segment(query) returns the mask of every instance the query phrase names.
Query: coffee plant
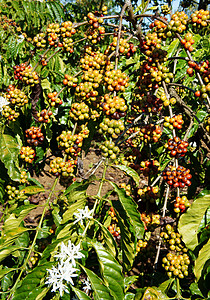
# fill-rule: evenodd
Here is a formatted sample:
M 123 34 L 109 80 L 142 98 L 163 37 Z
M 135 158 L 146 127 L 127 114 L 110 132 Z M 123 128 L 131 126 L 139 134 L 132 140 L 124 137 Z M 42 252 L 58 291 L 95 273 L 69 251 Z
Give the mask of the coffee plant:
M 210 165 L 209 161 L 210 145 L 209 127 L 210 117 L 209 11 L 204 9 L 180 11 L 173 13 L 167 4 L 154 6 L 143 1 L 137 8 L 135 1 L 120 1 L 116 12 L 103 1 L 86 5 L 68 3 L 63 5 L 58 1 L 37 1 L 1 0 L 0 19 L 1 50 L 0 55 L 0 150 L 0 298 L 17 300 L 68 299 L 144 300 L 149 299 L 208 299 L 210 295 L 210 194 Z

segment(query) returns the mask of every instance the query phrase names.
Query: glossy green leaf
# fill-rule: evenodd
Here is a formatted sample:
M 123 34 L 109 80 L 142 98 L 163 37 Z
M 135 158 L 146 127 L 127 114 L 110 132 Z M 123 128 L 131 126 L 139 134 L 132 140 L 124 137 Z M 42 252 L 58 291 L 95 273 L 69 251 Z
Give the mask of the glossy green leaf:
M 125 300 L 134 300 L 135 296 L 135 294 L 129 293 L 128 292 L 125 296 Z
M 0 280 L 7 274 L 17 269 L 14 268 L 8 268 L 0 270 Z
M 76 288 L 72 286 L 71 287 L 72 289 L 77 296 L 79 300 L 91 300 L 91 298 L 87 295 L 85 295 L 87 294 L 83 292 Z
M 113 298 L 113 300 L 120 300 L 124 299 L 124 282 L 122 272 L 122 268 L 121 266 L 109 252 L 103 247 L 101 243 L 97 242 L 91 242 L 91 243 L 95 250 L 97 254 L 100 266 L 100 269 L 101 275 L 108 286 L 111 294 Z
M 160 299 L 165 300 L 170 299 L 165 293 L 161 292 L 158 288 L 154 287 L 148 287 L 144 293 L 143 297 L 142 298 L 136 297 L 133 299 L 138 300 L 143 299 L 147 299 L 162 300 Z
M 132 275 L 134 276 L 128 276 L 124 278 L 125 291 L 127 291 L 131 285 L 137 281 L 138 280 L 138 276 Z
M 94 222 L 95 222 L 99 225 L 102 232 L 102 242 L 104 246 L 106 249 L 106 250 L 110 251 L 111 255 L 116 256 L 116 243 L 112 235 L 106 227 L 95 219 Z
M 194 271 L 197 281 L 198 281 L 201 276 L 202 272 L 202 270 L 205 264 L 208 260 L 210 260 L 210 238 L 207 243 L 203 246 L 199 252 L 197 259 L 195 261 L 195 266 Z M 209 261 L 209 265 L 210 265 L 210 261 Z
M 182 236 L 182 238 L 187 247 L 192 250 L 198 245 L 198 238 L 197 236 L 199 227 L 203 217 L 207 209 L 210 205 L 210 194 L 209 194 L 197 199 L 192 203 L 192 204 L 190 208 L 188 208 L 187 212 L 183 214 L 180 218 L 178 225 L 178 228 L 179 232 Z
M 170 44 L 170 45 L 167 50 L 167 57 L 169 58 L 175 55 L 176 52 L 180 44 L 178 37 L 177 39 L 173 40 Z
M 7 247 L 7 248 L 0 251 L 0 262 L 10 255 L 17 250 L 21 249 L 19 248 L 21 247 L 13 246 L 9 246 L 11 247 Z
M 20 179 L 20 175 L 18 159 L 19 151 L 20 151 L 19 146 L 16 140 L 16 139 L 9 135 L 5 134 L 1 134 L 0 137 L 0 150 L 1 148 L 0 154 L 0 158 L 1 160 L 4 164 L 8 171 L 8 174 L 12 180 L 17 181 L 21 180 Z
M 131 226 L 130 225 L 130 230 L 135 233 L 136 238 L 139 239 L 143 238 L 144 231 L 144 227 L 143 223 L 141 219 L 141 216 L 137 208 L 138 206 L 130 196 L 127 196 L 125 190 L 118 187 L 115 183 L 111 182 L 109 183 L 114 187 L 114 191 L 118 194 L 119 201 L 112 201 L 113 206 L 115 207 L 122 218 L 128 220 Z
M 115 165 L 114 168 L 117 168 L 123 171 L 132 178 L 135 182 L 137 186 L 139 186 L 140 180 L 140 178 L 137 172 L 133 169 L 127 166 L 123 165 Z
M 82 266 L 81 266 L 83 270 L 84 270 L 87 275 L 89 280 L 90 280 L 91 286 L 94 292 L 94 299 L 97 300 L 111 300 L 113 299 L 111 295 L 110 294 L 109 290 L 102 280 L 93 272 L 90 270 Z
M 51 262 L 47 262 L 45 263 L 44 263 L 40 266 L 35 267 L 31 272 L 26 275 L 26 276 L 22 281 L 21 285 L 16 289 L 14 293 L 13 300 L 19 300 L 26 299 L 35 300 L 36 298 L 35 296 L 30 298 L 30 294 L 33 295 L 33 290 L 35 290 L 40 284 L 40 280 L 44 278 L 47 273 L 47 269 L 49 269 L 52 267 L 53 263 Z
M 38 194 L 36 193 L 44 192 L 45 190 L 45 189 L 39 186 L 28 186 L 24 188 L 20 191 L 24 192 L 24 194 L 31 195 Z

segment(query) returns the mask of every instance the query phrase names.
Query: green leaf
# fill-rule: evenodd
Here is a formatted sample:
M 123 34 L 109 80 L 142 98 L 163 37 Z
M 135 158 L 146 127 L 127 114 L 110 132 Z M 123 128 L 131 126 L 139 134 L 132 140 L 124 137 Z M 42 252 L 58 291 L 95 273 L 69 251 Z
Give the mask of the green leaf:
M 0 262 L 10 255 L 14 252 L 20 249 L 20 247 L 15 246 L 11 246 L 9 247 L 8 247 L 0 252 Z
M 113 299 L 110 294 L 109 291 L 109 290 L 105 285 L 103 281 L 93 272 L 90 270 L 86 268 L 81 265 L 82 269 L 84 270 L 88 277 L 90 281 L 92 289 L 93 289 L 94 293 L 94 299 L 97 300 L 111 300 Z
M 210 261 L 210 238 L 207 243 L 203 246 L 199 252 L 198 257 L 195 261 L 195 264 L 194 273 L 198 282 L 199 278 L 200 279 L 202 272 L 202 270 L 205 264 L 209 259 Z M 210 262 L 209 260 L 209 264 L 210 266 Z
M 123 171 L 129 175 L 135 182 L 137 186 L 139 186 L 140 178 L 137 172 L 133 169 L 124 165 L 115 165 L 112 167 L 117 168 Z
M 17 269 L 14 268 L 8 268 L 0 270 L 0 280 L 7 274 Z
M 44 192 L 45 190 L 45 189 L 39 186 L 28 186 L 20 190 L 23 192 L 25 193 L 23 194 L 31 195 L 38 194 L 36 193 Z
M 161 300 L 171 299 L 165 295 L 167 294 L 165 294 L 158 289 L 159 288 L 154 287 L 150 287 L 146 289 L 142 298 L 135 298 L 137 297 L 133 298 L 136 300 L 145 299 L 152 299 L 156 300 L 156 299 L 158 300 L 163 299 Z
M 169 58 L 175 55 L 175 54 L 180 43 L 178 38 L 171 42 L 167 50 L 167 57 Z
M 125 296 L 125 300 L 134 300 L 135 296 L 135 294 L 129 293 L 128 292 Z
M 104 243 L 104 248 L 105 246 L 106 250 L 110 251 L 111 255 L 116 256 L 116 243 L 112 235 L 106 227 L 95 219 L 94 218 L 94 222 L 95 222 L 99 225 L 101 229 L 103 234 L 102 239 L 102 243 Z
M 134 282 L 136 282 L 139 276 L 132 275 L 134 276 L 129 276 L 124 278 L 125 291 L 127 291 Z
M 202 220 L 203 216 L 210 205 L 210 194 L 209 194 L 202 197 L 196 199 L 192 204 L 190 208 L 188 208 L 187 212 L 183 214 L 180 218 L 178 226 L 179 233 L 182 235 L 182 238 L 187 247 L 191 250 L 195 250 L 194 249 L 198 244 L 198 239 L 197 235 L 200 224 Z
M 122 268 L 121 266 L 115 259 L 99 242 L 95 242 L 91 241 L 91 243 L 95 250 L 97 254 L 100 266 L 100 270 L 101 274 L 108 286 L 111 294 L 112 295 L 114 300 L 120 300 L 124 299 L 124 282 L 122 272 Z
M 91 300 L 91 298 L 87 295 L 85 295 L 87 294 L 83 292 L 76 288 L 72 286 L 71 287 L 72 289 L 77 296 L 79 300 Z
M 36 298 L 34 294 L 34 297 L 30 297 L 30 294 L 33 295 L 33 290 L 34 290 L 39 286 L 40 282 L 45 276 L 47 272 L 47 269 L 52 267 L 53 263 L 51 262 L 47 262 L 45 263 L 44 263 L 40 266 L 35 267 L 30 273 L 26 275 L 26 276 L 22 281 L 21 286 L 20 286 L 16 289 L 14 293 L 13 300 L 19 300 L 26 299 L 35 300 Z
M 114 187 L 114 191 L 118 194 L 119 201 L 112 201 L 113 206 L 116 208 L 123 219 L 127 219 L 131 225 L 130 228 L 135 234 L 136 238 L 139 239 L 143 238 L 144 231 L 144 227 L 143 223 L 141 219 L 141 216 L 137 208 L 138 206 L 130 196 L 127 196 L 125 190 L 118 187 L 115 183 L 111 182 L 109 183 Z
M 20 174 L 18 160 L 19 151 L 20 151 L 18 143 L 17 144 L 16 139 L 9 135 L 3 134 L 0 137 L 0 150 L 1 148 L 0 154 L 0 158 L 1 160 L 4 164 L 8 171 L 8 174 L 12 180 L 17 181 L 21 180 L 20 179 Z

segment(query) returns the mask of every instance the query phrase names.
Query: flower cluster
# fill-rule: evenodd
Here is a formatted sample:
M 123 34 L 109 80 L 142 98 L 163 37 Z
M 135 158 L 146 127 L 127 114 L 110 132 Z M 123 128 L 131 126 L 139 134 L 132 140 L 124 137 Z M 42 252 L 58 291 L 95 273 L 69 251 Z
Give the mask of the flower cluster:
M 76 259 L 80 259 L 85 256 L 84 255 L 84 254 L 80 252 L 80 244 L 76 245 L 74 245 L 69 239 L 67 247 L 63 242 L 62 242 L 60 246 L 60 251 L 54 256 L 58 261 L 57 267 L 53 266 L 52 268 L 47 270 L 49 273 L 49 277 L 48 275 L 47 280 L 45 283 L 49 285 L 52 285 L 52 292 L 56 292 L 56 290 L 59 290 L 60 296 L 62 296 L 64 292 L 69 293 L 67 286 L 64 283 L 64 281 L 73 285 L 74 285 L 73 278 L 78 276 L 77 271 L 80 271 L 74 267 L 76 267 Z
M 83 220 L 85 219 L 89 219 L 93 218 L 93 210 L 89 210 L 87 205 L 86 207 L 85 205 L 85 209 L 80 209 L 76 210 L 79 212 L 77 213 L 72 214 L 76 217 L 76 221 L 75 219 L 74 224 L 78 222 L 80 222 L 81 225 L 83 225 Z
M 6 98 L 5 98 L 1 96 L 0 97 L 0 112 L 2 112 L 4 106 L 9 105 L 9 103 Z

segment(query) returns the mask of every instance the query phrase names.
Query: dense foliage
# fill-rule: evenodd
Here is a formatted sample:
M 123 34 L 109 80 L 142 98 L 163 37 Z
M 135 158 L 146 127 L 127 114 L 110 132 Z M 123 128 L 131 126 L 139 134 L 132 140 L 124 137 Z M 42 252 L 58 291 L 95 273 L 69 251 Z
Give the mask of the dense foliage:
M 210 199 L 209 191 L 210 177 L 209 151 L 210 147 L 210 97 L 209 28 L 210 16 L 209 11 L 201 9 L 188 15 L 183 11 L 172 14 L 167 4 L 153 6 L 143 1 L 137 8 L 135 1 L 116 2 L 122 7 L 107 7 L 102 2 L 88 6 L 83 2 L 62 4 L 58 1 L 17 1 L 1 0 L 0 23 L 0 132 L 0 202 L 1 233 L 0 240 L 0 299 L 107 299 L 125 300 L 134 299 L 207 299 L 210 295 L 209 285 L 210 273 L 210 217 L 209 213 Z M 96 162 L 90 160 L 88 169 L 83 167 L 83 160 L 95 158 Z

